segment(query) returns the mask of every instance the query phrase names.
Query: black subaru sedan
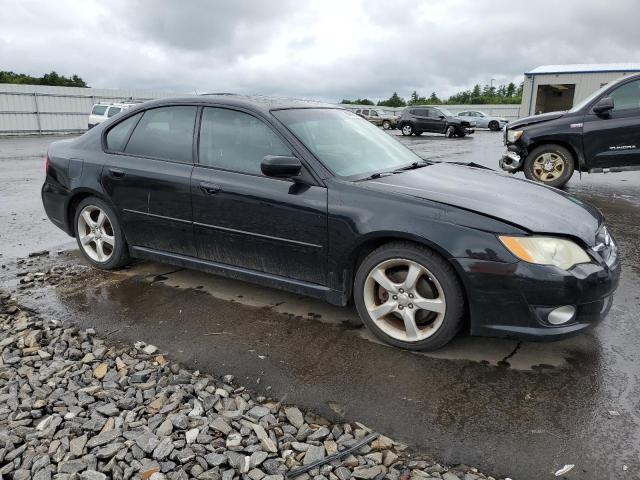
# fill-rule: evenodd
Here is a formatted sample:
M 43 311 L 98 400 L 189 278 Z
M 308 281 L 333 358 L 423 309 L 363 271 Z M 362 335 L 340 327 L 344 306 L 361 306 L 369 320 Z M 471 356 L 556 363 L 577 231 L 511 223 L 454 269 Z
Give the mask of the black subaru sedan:
M 472 166 L 426 162 L 393 138 L 350 111 L 326 104 L 234 95 L 212 95 L 147 102 L 105 122 L 75 140 L 54 142 L 48 151 L 42 197 L 49 219 L 76 239 L 85 259 L 98 268 L 115 269 L 134 257 L 160 261 L 313 296 L 338 305 L 354 303 L 365 325 L 383 341 L 407 349 L 433 350 L 445 345 L 467 324 L 471 334 L 542 339 L 561 338 L 592 326 L 608 314 L 621 270 L 616 244 L 597 209 L 561 191 Z M 517 209 L 511 199 L 519 198 Z

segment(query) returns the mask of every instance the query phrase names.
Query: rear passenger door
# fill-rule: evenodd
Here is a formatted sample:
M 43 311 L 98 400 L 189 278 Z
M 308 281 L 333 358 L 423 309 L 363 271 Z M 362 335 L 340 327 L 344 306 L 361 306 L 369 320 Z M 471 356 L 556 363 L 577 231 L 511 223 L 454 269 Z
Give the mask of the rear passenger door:
M 219 107 L 204 107 L 202 115 L 199 142 L 199 164 L 195 167 L 192 180 L 194 231 L 198 256 L 203 259 L 246 269 L 326 286 L 327 242 L 327 193 L 325 187 L 295 183 L 290 180 L 264 176 L 261 171 L 261 162 L 266 155 L 294 156 L 294 152 L 284 139 L 260 118 L 243 111 Z
M 106 152 L 108 156 L 102 175 L 102 183 L 116 207 L 127 241 L 131 246 L 184 255 L 195 256 L 193 233 L 190 184 L 193 167 L 193 144 L 197 107 L 184 105 L 153 108 L 128 118 L 106 132 Z

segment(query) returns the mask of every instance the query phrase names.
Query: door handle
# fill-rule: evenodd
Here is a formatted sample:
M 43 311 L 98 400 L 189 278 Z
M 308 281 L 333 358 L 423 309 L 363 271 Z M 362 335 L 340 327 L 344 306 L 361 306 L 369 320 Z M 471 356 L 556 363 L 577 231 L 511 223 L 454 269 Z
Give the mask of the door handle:
M 215 184 L 206 182 L 200 182 L 200 188 L 203 193 L 207 195 L 214 195 L 221 191 L 221 187 Z
M 109 170 L 112 177 L 117 178 L 123 178 L 125 175 L 125 171 L 115 168 L 110 168 Z

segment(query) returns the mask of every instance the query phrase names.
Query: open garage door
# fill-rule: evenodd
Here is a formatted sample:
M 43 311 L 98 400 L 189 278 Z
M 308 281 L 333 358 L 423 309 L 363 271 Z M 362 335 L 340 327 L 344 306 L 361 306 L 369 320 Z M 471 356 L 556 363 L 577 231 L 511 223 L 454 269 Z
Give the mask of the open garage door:
M 537 91 L 536 100 L 535 113 L 538 114 L 556 111 L 562 111 L 571 109 L 573 105 L 575 89 L 575 84 L 554 84 L 550 85 L 539 85 Z

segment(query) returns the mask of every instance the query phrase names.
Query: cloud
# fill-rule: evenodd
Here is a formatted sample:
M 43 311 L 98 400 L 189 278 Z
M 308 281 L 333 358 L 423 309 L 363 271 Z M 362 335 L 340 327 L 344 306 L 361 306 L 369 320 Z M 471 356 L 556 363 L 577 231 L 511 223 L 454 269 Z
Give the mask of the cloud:
M 6 69 L 39 75 L 52 69 L 65 74 L 77 73 L 93 86 L 164 89 L 179 92 L 227 91 L 295 96 L 335 101 L 352 97 L 387 98 L 394 91 L 405 97 L 415 89 L 425 96 L 434 91 L 444 97 L 478 83 L 519 81 L 523 73 L 541 64 L 622 62 L 640 60 L 640 30 L 635 26 L 638 9 L 636 0 L 588 1 L 543 1 L 514 4 L 464 1 L 432 2 L 341 0 L 276 1 L 238 0 L 232 2 L 197 0 L 179 3 L 168 0 L 61 1 L 0 0 L 0 56 Z

